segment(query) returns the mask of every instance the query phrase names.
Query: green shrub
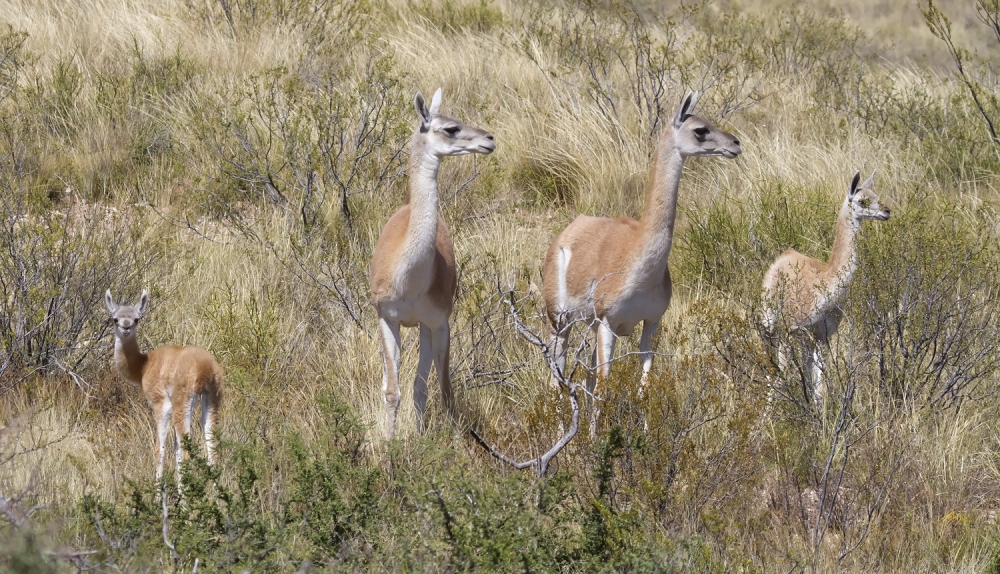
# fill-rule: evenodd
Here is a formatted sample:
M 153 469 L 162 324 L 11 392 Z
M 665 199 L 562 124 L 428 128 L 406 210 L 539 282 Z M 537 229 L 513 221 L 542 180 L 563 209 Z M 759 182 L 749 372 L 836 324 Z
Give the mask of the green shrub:
M 234 38 L 242 38 L 271 33 L 295 33 L 313 47 L 326 43 L 335 44 L 345 36 L 352 37 L 363 34 L 363 23 L 372 8 L 368 1 L 348 2 L 330 2 L 323 0 L 231 0 L 215 3 L 185 3 L 188 14 L 205 23 L 210 30 L 227 32 Z
M 160 249 L 151 244 L 140 223 L 140 215 L 97 206 L 75 205 L 71 201 L 55 207 L 46 195 L 39 195 L 35 177 L 36 162 L 39 151 L 33 144 L 34 129 L 26 117 L 32 108 L 23 106 L 26 96 L 19 85 L 10 86 L 0 102 L 0 292 L 0 374 L 10 369 L 56 368 L 73 371 L 91 366 L 103 347 L 95 344 L 107 335 L 107 316 L 98 304 L 108 287 L 117 292 L 132 289 L 149 271 Z M 17 61 L 18 55 L 8 55 L 7 64 Z
M 0 525 L 0 534 L 3 540 L 0 544 L 0 566 L 7 571 L 22 574 L 44 574 L 58 572 L 55 561 L 47 557 L 39 534 L 28 529 L 17 529 L 10 525 Z
M 337 51 L 304 75 L 281 68 L 245 80 L 234 97 L 227 91 L 217 95 L 218 104 L 207 104 L 199 112 L 194 134 L 211 158 L 203 175 L 206 191 L 202 197 L 204 205 L 240 235 L 270 252 L 299 280 L 320 288 L 358 324 L 367 295 L 366 266 L 372 249 L 369 226 L 376 226 L 388 216 L 385 197 L 400 193 L 405 144 L 410 130 L 409 97 L 404 96 L 391 57 L 374 57 L 366 63 L 368 73 L 360 81 L 345 75 L 349 66 L 336 60 Z M 274 236 L 255 224 L 260 208 L 280 212 L 287 227 Z
M 1000 257 L 992 242 L 992 212 L 969 213 L 945 198 L 930 196 L 912 202 L 904 213 L 894 217 L 881 233 L 865 236 L 862 241 L 862 257 L 849 311 L 857 326 L 852 330 L 861 349 L 868 353 L 873 376 L 886 396 L 915 406 L 948 407 L 989 394 L 998 369 L 1000 293 L 996 287 L 1000 278 Z
M 677 284 L 684 285 L 702 284 L 732 294 L 738 290 L 740 298 L 759 296 L 764 273 L 778 256 L 787 249 L 794 248 L 805 254 L 826 260 L 833 241 L 833 228 L 842 198 L 840 194 L 832 195 L 828 189 L 805 188 L 794 183 L 778 180 L 755 183 L 752 192 L 743 198 L 719 198 L 704 207 L 696 206 L 688 211 L 686 228 L 678 232 L 670 264 Z

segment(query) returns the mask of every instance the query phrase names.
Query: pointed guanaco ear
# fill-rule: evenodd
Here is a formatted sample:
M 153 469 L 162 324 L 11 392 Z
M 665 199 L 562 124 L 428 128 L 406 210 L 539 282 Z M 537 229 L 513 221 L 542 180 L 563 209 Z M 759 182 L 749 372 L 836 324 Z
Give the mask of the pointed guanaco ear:
M 680 128 L 684 121 L 693 111 L 699 95 L 697 91 L 689 92 L 682 102 L 673 119 L 673 124 L 674 128 Z
M 860 171 L 855 173 L 855 174 L 851 182 L 848 194 L 848 197 L 853 197 L 857 192 L 859 187 L 860 177 Z
M 118 305 L 114 303 L 112 295 L 109 288 L 105 295 L 105 303 L 106 307 L 110 313 L 114 314 L 118 310 Z
M 875 173 L 874 169 L 870 177 L 863 182 L 860 186 L 861 188 L 866 189 L 871 189 L 872 186 Z
M 149 296 L 147 291 L 143 290 L 141 295 L 135 307 L 140 317 L 144 315 L 147 309 Z
M 426 132 L 430 129 L 431 121 L 431 114 L 426 105 L 424 98 L 418 90 L 414 101 L 415 107 L 421 119 L 421 132 Z
M 432 101 L 429 110 L 431 115 L 437 114 L 439 110 L 441 104 L 442 98 L 442 89 L 439 87 L 435 92 L 432 97 Z

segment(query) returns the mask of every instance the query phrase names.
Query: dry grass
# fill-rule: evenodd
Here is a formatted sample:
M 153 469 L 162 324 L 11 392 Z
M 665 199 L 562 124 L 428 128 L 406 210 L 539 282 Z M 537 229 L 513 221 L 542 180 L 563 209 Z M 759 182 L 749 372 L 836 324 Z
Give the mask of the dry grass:
M 251 228 L 276 240 L 272 248 L 252 241 L 196 200 L 219 189 L 213 156 L 198 138 L 203 104 L 240 92 L 247 78 L 281 66 L 300 71 L 331 56 L 313 52 L 304 28 L 271 21 L 232 35 L 215 4 L 196 9 L 182 0 L 88 0 L 72 3 L 2 0 L 0 20 L 27 33 L 26 47 L 34 56 L 21 81 L 49 86 L 61 62 L 80 74 L 80 86 L 66 115 L 74 129 L 42 143 L 45 168 L 87 197 L 138 214 L 138 222 L 165 251 L 124 300 L 150 288 L 154 308 L 142 328 L 143 345 L 194 344 L 213 350 L 229 373 L 221 433 L 232 441 L 272 440 L 290 428 L 312 442 L 325 422 L 316 402 L 331 390 L 353 408 L 367 429 L 365 448 L 373 467 L 391 467 L 395 448 L 419 458 L 424 439 L 416 432 L 410 385 L 404 385 L 396 445 L 382 440 L 381 359 L 364 278 L 351 285 L 358 295 L 361 326 L 352 321 L 326 290 L 296 272 L 295 259 L 313 263 L 335 257 L 329 243 L 294 252 L 295 222 L 271 206 L 258 206 Z M 559 55 L 525 30 L 538 13 L 557 22 L 559 12 L 532 12 L 517 2 L 388 2 L 371 6 L 367 40 L 353 45 L 359 53 L 390 56 L 404 95 L 444 88 L 443 110 L 494 132 L 499 150 L 487 159 L 449 158 L 441 171 L 443 207 L 463 270 L 452 353 L 465 421 L 486 425 L 494 440 L 526 454 L 543 448 L 537 432 L 554 433 L 557 425 L 541 359 L 513 334 L 491 282 L 496 276 L 522 294 L 540 283 L 540 265 L 549 241 L 578 214 L 640 216 L 652 143 L 635 109 L 613 123 L 576 89 L 552 77 Z M 711 495 L 713 503 L 684 515 L 695 502 L 670 499 L 668 517 L 650 510 L 655 471 L 620 495 L 652 518 L 649 528 L 664 540 L 675 534 L 712 539 L 725 570 L 978 570 L 994 555 L 1000 470 L 996 463 L 995 398 L 968 404 L 952 416 L 907 409 L 889 412 L 878 388 L 860 385 L 856 401 L 867 430 L 857 437 L 856 466 L 882 469 L 894 446 L 905 445 L 888 495 L 860 548 L 841 561 L 842 544 L 858 531 L 844 525 L 813 549 L 806 526 L 789 518 L 790 476 L 808 474 L 802 461 L 786 460 L 792 442 L 818 457 L 831 450 L 833 408 L 811 428 L 756 420 L 745 440 L 756 449 L 755 491 Z M 997 205 L 998 164 L 970 157 L 949 165 L 963 176 L 952 179 L 923 156 L 943 149 L 901 130 L 868 130 L 853 114 L 819 103 L 813 85 L 775 77 L 768 98 L 721 121 L 745 143 L 738 161 L 692 160 L 681 186 L 679 235 L 703 222 L 713 204 L 737 212 L 758 209 L 773 183 L 786 183 L 837 205 L 853 172 L 877 169 L 876 188 L 895 210 L 906 211 L 928 192 L 975 214 L 979 207 Z M 119 380 L 112 367 L 108 334 L 100 359 L 86 369 L 90 398 L 59 373 L 29 379 L 0 398 L 0 459 L 24 452 L 0 466 L 0 494 L 30 491 L 41 502 L 68 513 L 85 493 L 115 499 L 126 480 L 150 480 L 154 466 L 152 421 L 139 392 Z M 875 37 L 886 57 L 871 64 L 871 76 L 887 78 L 898 94 L 924 94 L 963 119 L 974 115 L 948 101 L 960 92 L 942 68 L 950 61 L 924 27 L 913 4 L 812 1 L 806 8 L 840 17 Z M 690 327 L 700 304 L 723 296 L 700 271 L 676 273 L 676 297 L 664 321 L 664 332 L 689 337 L 662 341 L 654 373 L 680 398 L 698 385 L 674 371 L 713 355 Z M 154 64 L 179 55 L 193 70 L 190 80 L 168 96 L 128 102 L 132 114 L 112 117 L 96 104 L 101 78 L 127 74 L 138 55 Z M 364 261 L 385 219 L 404 199 L 398 182 L 381 197 L 357 196 L 358 220 L 339 249 Z M 732 429 L 718 421 L 694 433 L 677 483 L 698 488 L 697 472 Z M 501 474 L 445 419 L 431 384 L 430 435 L 443 435 L 468 463 Z M 127 136 L 144 126 L 169 135 L 169 151 L 132 170 L 133 145 Z M 444 27 L 440 20 L 447 6 L 475 10 L 487 6 L 504 21 L 486 29 Z M 562 463 L 587 490 L 596 447 L 582 436 Z M 981 50 L 993 49 L 966 7 L 955 9 L 957 39 Z M 480 386 L 470 364 L 475 353 L 487 353 L 490 365 L 515 369 L 502 385 Z M 819 228 L 801 226 L 802 250 L 825 257 L 835 210 Z M 490 316 L 498 320 L 504 356 L 472 342 L 477 328 Z M 761 390 L 727 388 L 706 401 L 731 416 L 743 410 L 742 394 Z M 706 9 L 769 15 L 775 4 L 751 1 L 706 4 Z M 413 380 L 416 364 L 416 331 L 404 332 L 402 380 Z M 99 195 L 93 182 L 117 165 L 127 172 Z M 674 258 L 693 258 L 694 248 L 678 242 Z M 341 233 L 345 224 L 332 213 L 329 233 Z M 354 79 L 362 78 L 364 57 L 352 61 Z M 618 347 L 623 354 L 638 348 L 634 336 Z M 623 361 L 620 387 L 628 381 L 631 358 Z M 760 224 L 774 214 L 750 212 L 747 216 Z M 544 329 L 540 317 L 529 316 L 530 327 Z M 787 197 L 793 207 L 813 199 Z M 714 93 L 703 104 L 711 116 Z
M 901 3 L 890 0 L 870 2 L 816 0 L 808 3 L 809 8 L 831 16 L 843 18 L 862 29 L 870 36 L 886 47 L 885 56 L 889 61 L 899 63 L 911 61 L 943 69 L 952 64 L 925 25 L 920 10 L 924 3 Z M 944 8 L 954 24 L 956 40 L 969 47 L 987 54 L 996 54 L 997 46 L 989 31 L 978 19 L 974 2 L 951 3 Z M 788 10 L 799 7 L 800 3 L 781 0 L 766 2 L 753 0 L 743 1 L 736 0 L 728 4 L 730 8 L 760 14 L 776 7 Z

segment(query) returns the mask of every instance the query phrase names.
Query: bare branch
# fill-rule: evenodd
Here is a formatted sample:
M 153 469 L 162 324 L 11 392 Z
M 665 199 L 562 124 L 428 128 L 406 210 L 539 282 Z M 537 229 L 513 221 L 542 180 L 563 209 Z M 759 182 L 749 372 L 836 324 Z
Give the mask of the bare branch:
M 551 460 L 572 441 L 578 432 L 580 408 L 578 397 L 579 386 L 558 369 L 552 351 L 541 335 L 533 331 L 524 324 L 516 307 L 514 291 L 510 289 L 505 290 L 501 288 L 498 281 L 498 290 L 504 295 L 503 299 L 517 331 L 527 342 L 539 349 L 548 367 L 560 385 L 568 390 L 568 396 L 572 411 L 570 426 L 552 447 L 536 459 L 520 462 L 502 453 L 495 445 L 491 445 L 472 427 L 469 431 L 475 441 L 493 456 L 519 470 L 535 467 L 537 477 L 542 478 L 546 474 Z

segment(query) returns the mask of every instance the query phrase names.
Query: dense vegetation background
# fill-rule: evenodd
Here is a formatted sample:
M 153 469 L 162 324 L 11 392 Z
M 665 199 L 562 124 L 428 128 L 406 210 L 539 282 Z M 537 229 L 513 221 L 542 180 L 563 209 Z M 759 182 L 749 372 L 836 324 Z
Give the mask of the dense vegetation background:
M 996 66 L 1000 52 L 997 0 L 969 0 L 953 6 L 889 2 L 570 2 L 503 0 L 198 0 L 0 1 L 0 567 L 20 571 L 303 570 L 887 571 L 997 571 L 1000 567 L 1000 427 L 996 427 L 1000 329 L 1000 253 L 997 248 L 1000 107 Z M 655 134 L 688 89 L 702 90 L 699 111 L 739 136 L 746 152 L 736 161 L 692 160 L 682 182 L 672 266 L 676 296 L 664 322 L 650 388 L 638 397 L 637 337 L 620 343 L 596 440 L 580 432 L 543 479 L 513 470 L 478 448 L 465 431 L 472 426 L 513 457 L 530 458 L 549 448 L 570 419 L 567 399 L 548 390 L 545 361 L 514 326 L 543 331 L 537 287 L 545 248 L 577 213 L 639 216 Z M 432 92 L 442 86 L 445 111 L 496 134 L 496 154 L 446 160 L 441 175 L 441 208 L 456 243 L 461 282 L 453 325 L 452 365 L 461 420 L 456 426 L 445 418 L 432 383 L 429 432 L 418 435 L 406 385 L 397 440 L 382 439 L 381 363 L 365 270 L 381 226 L 404 199 L 414 91 Z M 828 399 L 813 406 L 795 369 L 778 374 L 756 324 L 760 280 L 769 263 L 788 246 L 825 259 L 836 213 L 853 172 L 877 169 L 875 188 L 893 209 L 893 220 L 865 227 L 858 276 L 827 360 Z M 113 338 L 101 298 L 106 288 L 126 302 L 148 288 L 154 307 L 141 329 L 142 345 L 198 344 L 212 351 L 227 370 L 221 463 L 209 469 L 197 455 L 184 465 L 185 493 L 154 483 L 153 421 L 140 391 L 120 379 L 111 362 Z M 414 375 L 416 332 L 404 337 L 403 379 Z

